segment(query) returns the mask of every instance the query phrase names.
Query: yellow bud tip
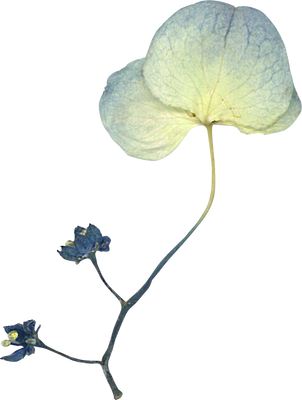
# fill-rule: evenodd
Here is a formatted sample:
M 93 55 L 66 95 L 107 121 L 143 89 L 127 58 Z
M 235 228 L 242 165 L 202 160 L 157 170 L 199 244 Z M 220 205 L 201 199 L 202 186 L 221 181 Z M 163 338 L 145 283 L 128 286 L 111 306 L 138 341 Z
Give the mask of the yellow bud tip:
M 85 228 L 83 231 L 82 231 L 78 233 L 82 235 L 85 236 L 87 231 Z
M 69 240 L 69 242 L 68 240 L 65 244 L 65 246 L 74 247 L 75 247 L 74 242 Z
M 18 332 L 16 331 L 12 331 L 8 333 L 8 337 L 10 341 L 12 341 L 16 340 L 18 336 Z
M 5 350 L 7 350 L 9 345 L 10 345 L 10 341 L 8 339 L 4 338 L 0 338 L 0 349 Z

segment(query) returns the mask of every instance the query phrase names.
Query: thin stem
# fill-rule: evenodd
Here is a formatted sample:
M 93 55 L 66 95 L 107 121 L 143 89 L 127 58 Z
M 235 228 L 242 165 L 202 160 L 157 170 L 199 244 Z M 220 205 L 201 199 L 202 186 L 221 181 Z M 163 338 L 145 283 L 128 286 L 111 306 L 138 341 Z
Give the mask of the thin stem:
M 203 129 L 205 133 L 206 139 L 208 157 L 209 165 L 209 191 L 204 205 L 201 210 L 200 214 L 195 219 L 192 226 L 194 226 L 192 234 L 194 237 L 196 234 L 204 224 L 212 213 L 214 205 L 217 199 L 218 191 L 218 166 L 216 145 L 215 134 L 215 129 L 214 125 L 210 124 L 211 125 L 205 125 Z
M 81 365 L 87 367 L 95 367 L 99 366 L 99 359 L 97 358 L 92 358 L 76 356 L 75 354 L 71 354 L 54 346 L 46 341 L 42 336 L 39 336 L 39 338 L 37 338 L 37 344 L 35 347 L 39 350 L 45 351 L 45 352 L 70 363 L 77 365 Z
M 118 304 L 123 301 L 125 300 L 125 296 L 110 282 L 107 276 L 104 272 L 102 268 L 102 266 L 100 262 L 98 253 L 91 252 L 88 257 L 88 261 L 90 266 L 94 272 L 100 284 L 106 291 L 108 293 L 113 297 L 114 301 Z
M 176 240 L 154 265 L 142 283 L 138 285 L 122 303 L 119 303 L 119 307 L 109 333 L 108 339 L 105 347 L 100 357 L 100 369 L 104 381 L 111 394 L 111 398 L 116 400 L 121 399 L 125 396 L 125 392 L 120 386 L 114 375 L 113 371 L 111 367 L 113 356 L 116 350 L 118 340 L 124 325 L 132 310 L 138 306 L 146 297 L 150 292 L 155 282 L 168 266 L 192 239 L 204 224 L 207 220 L 213 210 L 214 204 L 217 198 L 218 190 L 218 167 L 216 146 L 215 137 L 215 129 L 213 125 L 204 126 L 209 164 L 209 191 L 204 205 L 199 215 L 180 238 Z

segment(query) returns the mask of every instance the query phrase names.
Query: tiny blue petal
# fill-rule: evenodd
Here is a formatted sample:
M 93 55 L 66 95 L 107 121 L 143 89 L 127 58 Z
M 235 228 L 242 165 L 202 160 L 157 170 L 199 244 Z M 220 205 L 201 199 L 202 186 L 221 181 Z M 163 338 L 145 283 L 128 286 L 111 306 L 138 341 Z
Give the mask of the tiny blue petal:
M 5 356 L 0 359 L 2 359 L 6 361 L 15 362 L 19 361 L 25 357 L 27 353 L 27 346 L 16 351 L 10 355 L 9 356 Z
M 101 239 L 103 240 L 99 243 L 99 251 L 104 252 L 108 252 L 110 250 L 109 245 L 111 241 L 111 239 L 109 237 L 105 236 Z
M 35 327 L 36 321 L 32 320 L 27 320 L 29 321 L 25 321 L 23 324 L 25 332 L 30 334 L 32 334 L 30 335 L 35 334 Z
M 74 231 L 74 233 L 75 237 L 82 232 L 85 231 L 85 228 L 78 226 L 77 226 Z
M 89 224 L 89 226 L 87 229 L 86 237 L 90 239 L 95 245 L 96 242 L 100 242 L 102 239 L 102 235 L 99 229 L 95 226 L 91 224 Z
M 75 239 L 74 244 L 76 248 L 81 254 L 81 255 L 85 255 L 90 251 L 92 251 L 94 244 L 90 239 L 83 235 L 79 234 L 80 235 L 77 235 Z
M 58 250 L 58 252 L 61 256 L 63 258 L 70 261 L 77 261 L 77 260 L 80 255 L 78 249 L 74 248 L 76 247 L 62 246 L 61 249 L 61 251 Z

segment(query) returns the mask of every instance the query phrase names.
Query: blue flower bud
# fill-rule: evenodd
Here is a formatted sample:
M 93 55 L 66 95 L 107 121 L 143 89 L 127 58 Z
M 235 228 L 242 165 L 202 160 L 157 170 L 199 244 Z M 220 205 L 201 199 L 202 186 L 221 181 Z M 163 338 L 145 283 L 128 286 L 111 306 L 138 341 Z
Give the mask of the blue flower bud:
M 19 361 L 27 355 L 32 355 L 35 351 L 35 346 L 39 340 L 38 335 L 39 326 L 37 330 L 35 330 L 35 326 L 36 322 L 33 320 L 29 320 L 21 324 L 17 324 L 10 326 L 5 326 L 4 329 L 8 336 L 8 340 L 3 340 L 1 344 L 5 347 L 11 345 L 18 346 L 22 346 L 22 348 L 17 350 L 10 355 L 0 358 L 6 361 L 15 362 Z
M 100 253 L 98 254 L 107 255 L 112 251 L 113 239 L 105 234 L 103 230 L 100 226 L 93 224 L 88 225 L 90 226 L 79 226 L 75 228 L 72 234 L 72 240 L 65 240 L 65 244 L 58 250 L 57 250 L 56 254 L 60 260 L 66 263 L 71 264 L 77 267 L 81 266 L 85 262 L 87 257 L 90 252 L 94 251 Z

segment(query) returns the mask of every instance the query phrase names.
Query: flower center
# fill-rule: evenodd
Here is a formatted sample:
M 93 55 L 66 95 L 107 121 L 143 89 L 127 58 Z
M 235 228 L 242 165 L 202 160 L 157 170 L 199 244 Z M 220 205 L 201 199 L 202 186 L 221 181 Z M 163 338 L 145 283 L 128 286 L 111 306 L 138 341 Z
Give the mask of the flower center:
M 36 339 L 32 338 L 28 338 L 30 339 L 26 339 L 25 341 L 27 344 L 34 345 L 36 344 Z

